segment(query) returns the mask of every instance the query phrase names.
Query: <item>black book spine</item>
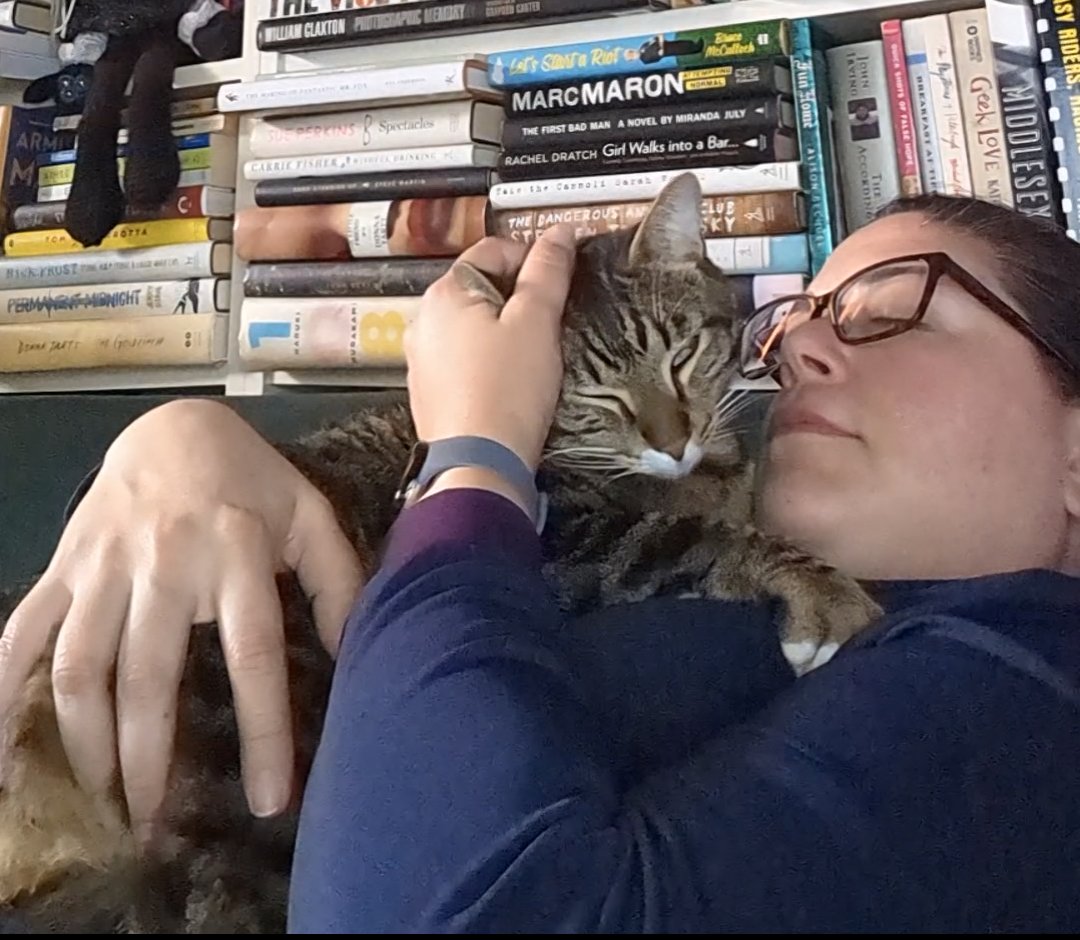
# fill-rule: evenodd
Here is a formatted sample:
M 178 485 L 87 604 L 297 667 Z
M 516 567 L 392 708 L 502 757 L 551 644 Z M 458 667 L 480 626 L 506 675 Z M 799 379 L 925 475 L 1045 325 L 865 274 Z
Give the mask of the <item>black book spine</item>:
M 1066 68 L 1065 57 L 1071 62 L 1080 62 L 1080 38 L 1074 4 L 1060 4 L 1045 0 L 1033 0 L 1037 35 L 1046 91 L 1049 98 L 1049 115 L 1054 131 L 1054 147 L 1058 163 L 1058 180 L 1062 193 L 1062 206 L 1067 231 L 1074 238 L 1080 237 L 1080 135 L 1077 130 L 1077 120 L 1080 115 L 1080 70 L 1074 67 Z
M 792 94 L 792 78 L 788 65 L 772 60 L 759 60 L 741 63 L 735 62 L 705 68 L 648 72 L 604 78 L 580 79 L 507 89 L 506 112 L 509 117 L 538 117 L 546 115 L 563 115 L 601 110 L 681 103 L 696 105 L 701 101 L 769 95 Z
M 460 169 L 438 170 L 414 170 L 294 179 L 267 180 L 256 183 L 254 190 L 255 205 L 263 207 L 362 202 L 414 198 L 434 198 L 454 196 L 486 195 L 495 181 L 495 174 L 490 168 L 470 167 Z
M 587 115 L 515 119 L 504 123 L 502 142 L 506 149 L 523 150 L 635 139 L 648 133 L 673 139 L 693 138 L 708 134 L 728 134 L 769 131 L 793 125 L 792 104 L 775 96 L 724 102 L 701 103 L 693 107 L 683 104 L 636 110 L 617 110 Z
M 985 0 L 1002 106 L 1007 152 L 1011 174 L 1015 208 L 1022 213 L 1047 219 L 1062 225 L 1061 199 L 1052 144 L 1053 137 L 1036 39 L 1030 0 Z
M 768 133 L 736 133 L 728 135 L 704 134 L 691 138 L 674 140 L 661 134 L 623 141 L 550 148 L 532 151 L 504 151 L 500 158 L 499 180 L 508 181 L 579 176 L 704 165 L 720 166 L 760 164 L 798 159 L 797 143 L 792 131 L 782 130 Z
M 261 263 L 248 265 L 244 278 L 244 296 L 249 297 L 356 297 L 381 296 L 420 296 L 435 281 L 448 271 L 454 258 L 391 258 L 387 259 L 332 262 Z
M 638 0 L 461 0 L 457 2 L 430 1 L 315 15 L 284 17 L 263 21 L 258 25 L 257 44 L 260 50 L 286 52 L 422 38 L 434 35 L 446 35 L 502 26 L 532 24 L 621 12 L 646 5 Z

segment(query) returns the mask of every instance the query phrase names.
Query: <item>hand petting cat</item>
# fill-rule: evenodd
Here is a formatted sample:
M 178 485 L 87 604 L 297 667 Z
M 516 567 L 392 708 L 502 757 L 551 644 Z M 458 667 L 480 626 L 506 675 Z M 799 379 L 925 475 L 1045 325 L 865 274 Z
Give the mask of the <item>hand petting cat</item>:
M 405 341 L 411 409 L 419 439 L 428 441 L 464 435 L 485 437 L 507 446 L 533 470 L 537 469 L 559 397 L 563 374 L 561 325 L 575 260 L 574 228 L 563 223 L 546 231 L 531 247 L 504 239 L 486 238 L 463 253 L 449 272 L 427 290 L 416 321 L 407 329 Z M 443 473 L 424 494 L 428 496 L 443 489 L 465 486 L 492 489 L 522 506 L 522 497 L 502 477 L 486 469 L 462 467 Z

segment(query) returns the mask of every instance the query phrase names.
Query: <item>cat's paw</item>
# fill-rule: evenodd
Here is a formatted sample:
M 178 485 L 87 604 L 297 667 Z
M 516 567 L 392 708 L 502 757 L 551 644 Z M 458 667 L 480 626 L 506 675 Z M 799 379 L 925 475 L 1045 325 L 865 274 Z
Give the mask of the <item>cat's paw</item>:
M 788 608 L 782 626 L 781 645 L 783 653 L 797 675 L 803 675 L 827 663 L 845 643 L 881 616 L 881 608 L 856 581 L 828 568 L 817 567 L 804 569 L 789 584 L 789 589 L 781 594 Z

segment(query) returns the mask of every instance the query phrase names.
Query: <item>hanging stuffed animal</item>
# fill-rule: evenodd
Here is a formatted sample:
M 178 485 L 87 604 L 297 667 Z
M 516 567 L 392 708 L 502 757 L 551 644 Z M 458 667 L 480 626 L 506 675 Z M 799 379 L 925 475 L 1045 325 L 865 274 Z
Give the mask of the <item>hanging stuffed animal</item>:
M 27 90 L 38 100 L 61 86 L 64 76 L 93 65 L 79 126 L 76 163 L 65 215 L 65 228 L 72 237 L 86 247 L 95 246 L 128 214 L 150 214 L 166 202 L 177 186 L 181 168 L 171 125 L 174 71 L 187 49 L 209 60 L 239 55 L 243 16 L 238 6 L 230 10 L 214 0 L 66 0 L 60 56 L 65 65 L 51 86 L 46 80 Z M 123 187 L 119 181 L 117 147 L 126 91 L 131 81 L 127 112 L 128 141 Z

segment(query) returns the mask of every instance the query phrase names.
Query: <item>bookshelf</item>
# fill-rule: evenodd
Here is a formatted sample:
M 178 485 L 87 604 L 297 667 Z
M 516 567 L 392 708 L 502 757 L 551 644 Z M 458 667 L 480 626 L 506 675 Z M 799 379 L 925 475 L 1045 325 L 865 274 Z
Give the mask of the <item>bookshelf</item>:
M 644 10 L 571 22 L 301 53 L 260 52 L 256 44 L 257 23 L 268 16 L 271 0 L 246 0 L 243 55 L 236 59 L 178 68 L 174 85 L 182 98 L 212 93 L 220 84 L 306 71 L 364 66 L 374 68 L 527 47 L 780 18 L 812 17 L 837 44 L 875 37 L 879 21 L 892 17 L 912 17 L 952 11 L 978 5 L 978 0 L 737 0 L 704 6 L 664 10 Z M 250 372 L 240 366 L 235 328 L 230 329 L 228 361 L 219 366 L 163 369 L 76 370 L 24 375 L 0 374 L 0 393 L 65 393 L 162 389 L 202 391 L 219 390 L 228 395 L 257 395 L 307 390 L 403 386 L 401 374 L 377 370 L 334 370 Z M 243 177 L 242 166 L 251 157 L 247 142 L 253 113 L 241 115 L 237 159 L 236 210 L 253 205 L 253 185 Z M 243 293 L 244 263 L 234 256 L 232 275 L 232 311 L 235 319 Z M 11 89 L 0 87 L 0 102 L 11 99 Z

